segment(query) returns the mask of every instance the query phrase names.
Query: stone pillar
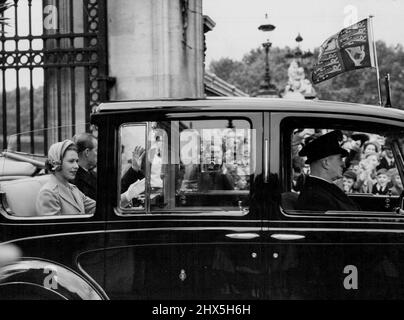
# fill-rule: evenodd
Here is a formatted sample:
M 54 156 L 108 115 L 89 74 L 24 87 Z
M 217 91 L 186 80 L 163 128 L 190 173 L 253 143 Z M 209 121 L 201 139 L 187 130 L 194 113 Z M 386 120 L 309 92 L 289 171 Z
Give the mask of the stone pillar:
M 53 129 L 48 131 L 47 136 L 48 147 L 53 143 L 67 138 L 71 138 L 74 132 L 71 124 L 73 123 L 72 105 L 73 103 L 71 81 L 74 72 L 75 86 L 74 99 L 76 131 L 85 131 L 85 125 L 77 125 L 77 123 L 83 123 L 85 118 L 85 106 L 84 93 L 85 81 L 83 68 L 63 67 L 51 67 L 45 69 L 46 94 L 47 104 L 47 122 L 45 126 Z M 52 35 L 74 32 L 83 32 L 83 20 L 76 18 L 83 15 L 83 6 L 73 2 L 73 6 L 70 7 L 71 0 L 43 0 L 43 34 Z M 44 43 L 45 49 L 70 48 L 74 46 L 71 39 L 67 38 L 58 39 L 47 39 Z M 68 60 L 68 54 L 61 54 L 47 53 L 44 58 L 46 63 L 66 63 Z M 80 45 L 77 41 L 76 46 Z M 75 18 L 70 17 L 73 14 Z M 61 128 L 57 128 L 60 124 Z
M 47 122 L 44 124 L 45 128 L 49 128 L 56 127 L 58 122 L 57 107 L 58 102 L 57 99 L 57 78 L 55 70 L 49 69 L 44 69 L 44 80 L 46 84 L 46 92 L 44 92 L 46 99 L 46 104 Z M 58 16 L 58 10 L 56 0 L 43 0 L 43 33 L 47 35 L 53 35 L 57 33 L 59 21 Z M 44 134 L 47 134 L 48 147 L 58 140 L 57 131 L 50 130 Z M 49 50 L 57 47 L 57 41 L 53 39 L 44 40 L 44 48 Z M 50 55 L 46 54 L 44 56 L 45 63 L 54 58 Z
M 108 20 L 109 76 L 116 78 L 116 85 L 111 89 L 110 96 L 111 100 L 145 99 L 160 98 L 199 98 L 204 96 L 203 75 L 203 33 L 202 0 L 115 0 L 108 2 Z

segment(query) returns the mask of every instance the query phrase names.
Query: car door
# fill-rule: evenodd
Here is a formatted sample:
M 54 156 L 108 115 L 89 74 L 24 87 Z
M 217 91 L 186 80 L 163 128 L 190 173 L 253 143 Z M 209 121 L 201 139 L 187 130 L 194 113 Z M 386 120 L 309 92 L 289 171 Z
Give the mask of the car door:
M 91 295 L 83 285 L 83 279 L 89 282 L 100 291 L 101 297 L 105 298 L 102 289 L 104 282 L 104 241 L 105 223 L 102 199 L 97 203 L 97 209 L 94 214 L 76 215 L 41 216 L 39 211 L 36 215 L 26 216 L 25 212 L 35 212 L 35 201 L 42 184 L 37 181 L 46 180 L 50 177 L 45 175 L 33 177 L 5 182 L 0 186 L 3 201 L 0 210 L 0 240 L 4 243 L 11 243 L 16 246 L 21 254 L 21 260 L 15 262 L 15 268 L 20 268 L 19 272 L 14 272 L 18 279 L 9 278 L 12 272 L 2 278 L 2 297 L 14 297 L 18 299 L 37 299 L 35 290 L 48 292 L 43 296 L 47 299 L 51 299 L 63 297 L 67 299 L 94 299 L 96 295 Z M 50 283 L 54 283 L 53 289 L 58 289 L 60 296 L 51 291 L 46 286 Z M 18 286 L 17 292 L 12 294 L 14 286 Z M 37 287 L 34 291 L 29 290 L 33 286 Z M 84 291 L 83 295 L 77 294 Z M 76 271 L 75 275 L 71 270 Z
M 402 271 L 402 260 L 404 236 L 404 219 L 395 212 L 364 211 L 354 212 L 332 212 L 320 213 L 294 210 L 280 200 L 279 204 L 274 201 L 268 204 L 269 210 L 263 219 L 264 231 L 263 235 L 265 264 L 269 281 L 266 288 L 265 297 L 283 299 L 398 299 L 403 297 L 404 275 Z M 344 115 L 314 113 L 305 115 L 291 114 L 267 114 L 268 123 L 271 123 L 270 171 L 280 178 L 281 198 L 291 204 L 290 189 L 291 181 L 290 136 L 289 125 L 293 123 L 294 128 L 304 128 L 304 124 L 309 124 L 310 129 L 321 123 L 321 128 L 337 128 L 341 129 L 364 128 L 382 129 L 386 132 L 401 132 L 403 123 L 397 121 L 359 116 L 350 116 L 352 122 L 348 121 Z M 402 162 L 402 157 L 396 157 L 396 161 Z
M 261 218 L 262 208 L 251 204 L 251 199 L 254 195 L 255 181 L 261 175 L 262 125 L 262 113 L 231 113 L 219 112 L 167 113 L 154 111 L 147 113 L 131 113 L 114 118 L 114 132 L 109 142 L 118 146 L 114 150 L 132 150 L 137 144 L 145 149 L 145 192 L 127 207 L 122 207 L 119 201 L 109 207 L 106 242 L 106 292 L 111 298 L 128 299 L 214 299 L 261 298 L 263 293 L 263 278 L 261 243 Z M 129 156 L 111 153 L 111 163 L 116 163 L 113 181 L 119 181 L 122 167 Z M 112 194 L 120 194 L 119 185 L 111 189 Z

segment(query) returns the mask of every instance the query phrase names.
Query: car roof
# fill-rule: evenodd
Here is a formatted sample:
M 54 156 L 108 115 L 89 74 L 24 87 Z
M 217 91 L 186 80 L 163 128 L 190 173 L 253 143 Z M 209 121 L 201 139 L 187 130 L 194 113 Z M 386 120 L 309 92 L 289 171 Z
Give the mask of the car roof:
M 371 116 L 392 118 L 404 120 L 404 111 L 396 108 L 386 108 L 374 105 L 369 105 L 345 102 L 317 100 L 294 100 L 275 98 L 235 97 L 210 97 L 203 99 L 172 99 L 150 100 L 122 101 L 101 103 L 96 109 L 95 113 L 103 113 L 127 111 L 142 111 L 146 110 L 155 111 L 161 110 L 174 111 L 201 111 L 205 110 L 214 111 L 245 111 L 247 106 L 249 111 L 254 111 L 309 112 L 325 112 L 370 115 Z

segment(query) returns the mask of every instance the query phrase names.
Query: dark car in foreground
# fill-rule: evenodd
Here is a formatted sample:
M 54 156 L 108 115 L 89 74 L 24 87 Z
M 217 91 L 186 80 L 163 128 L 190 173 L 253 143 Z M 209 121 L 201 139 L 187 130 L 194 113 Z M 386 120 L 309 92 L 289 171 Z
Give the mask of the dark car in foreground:
M 2 299 L 256 299 L 404 299 L 404 223 L 402 194 L 393 192 L 383 195 L 361 192 L 348 194 L 363 210 L 352 212 L 296 210 L 299 176 L 305 173 L 304 159 L 299 159 L 298 150 L 307 137 L 337 129 L 343 132 L 348 150 L 354 134 L 362 134 L 384 147 L 378 150 L 378 161 L 387 149 L 391 150 L 399 179 L 403 181 L 404 111 L 349 103 L 248 98 L 213 98 L 200 100 L 169 100 L 114 102 L 102 104 L 91 117 L 91 123 L 98 127 L 97 208 L 94 215 L 42 216 L 35 208 L 35 200 L 39 190 L 49 177 L 36 162 L 23 162 L 29 158 L 7 151 L 2 158 L 0 189 L 0 239 L 3 245 L 15 245 L 21 252 L 21 257 L 3 265 L 0 271 L 0 295 Z M 144 190 L 128 207 L 120 204 L 121 178 L 131 166 L 131 152 L 137 146 L 145 147 Z

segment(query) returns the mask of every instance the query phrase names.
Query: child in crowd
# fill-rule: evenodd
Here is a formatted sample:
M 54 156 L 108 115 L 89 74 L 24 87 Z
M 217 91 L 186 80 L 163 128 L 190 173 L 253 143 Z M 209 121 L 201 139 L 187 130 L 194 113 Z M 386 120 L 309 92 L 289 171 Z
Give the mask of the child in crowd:
M 357 180 L 354 187 L 360 193 L 371 193 L 372 191 L 373 186 L 376 181 L 374 179 L 376 175 L 375 168 L 376 167 L 374 161 L 373 157 L 369 157 L 360 161 L 359 166 L 357 177 Z
M 373 186 L 372 191 L 373 194 L 378 195 L 386 195 L 388 194 L 390 190 L 389 186 L 390 178 L 388 174 L 386 169 L 382 168 L 377 171 L 376 175 L 377 183 Z
M 349 167 L 348 166 L 348 171 L 352 171 L 354 174 L 355 172 L 356 178 L 357 176 L 358 175 L 360 171 L 360 167 L 359 162 L 358 160 L 353 160 L 352 162 L 351 160 Z
M 373 171 L 373 175 L 375 174 L 377 169 L 376 169 L 380 162 L 379 161 L 379 157 L 377 153 L 372 152 L 365 155 L 365 158 L 369 164 L 369 169 Z
M 350 170 L 346 170 L 348 171 L 344 172 L 342 180 L 342 190 L 346 193 L 354 193 L 357 191 L 354 189 L 354 185 L 355 183 L 357 178 L 356 174 L 352 171 Z
M 378 142 L 376 141 L 368 141 L 364 143 L 363 148 L 363 154 L 365 158 L 369 153 L 379 153 L 380 147 Z
M 383 146 L 383 150 L 381 160 L 380 158 L 380 163 L 377 167 L 377 169 L 385 168 L 387 170 L 394 168 L 395 168 L 395 163 L 392 150 L 391 149 L 389 146 Z
M 389 170 L 388 169 L 387 173 L 390 178 L 391 182 L 391 187 L 390 189 L 392 193 L 392 195 L 401 195 L 401 194 L 403 190 L 403 185 L 399 174 L 397 168 L 394 168 Z

